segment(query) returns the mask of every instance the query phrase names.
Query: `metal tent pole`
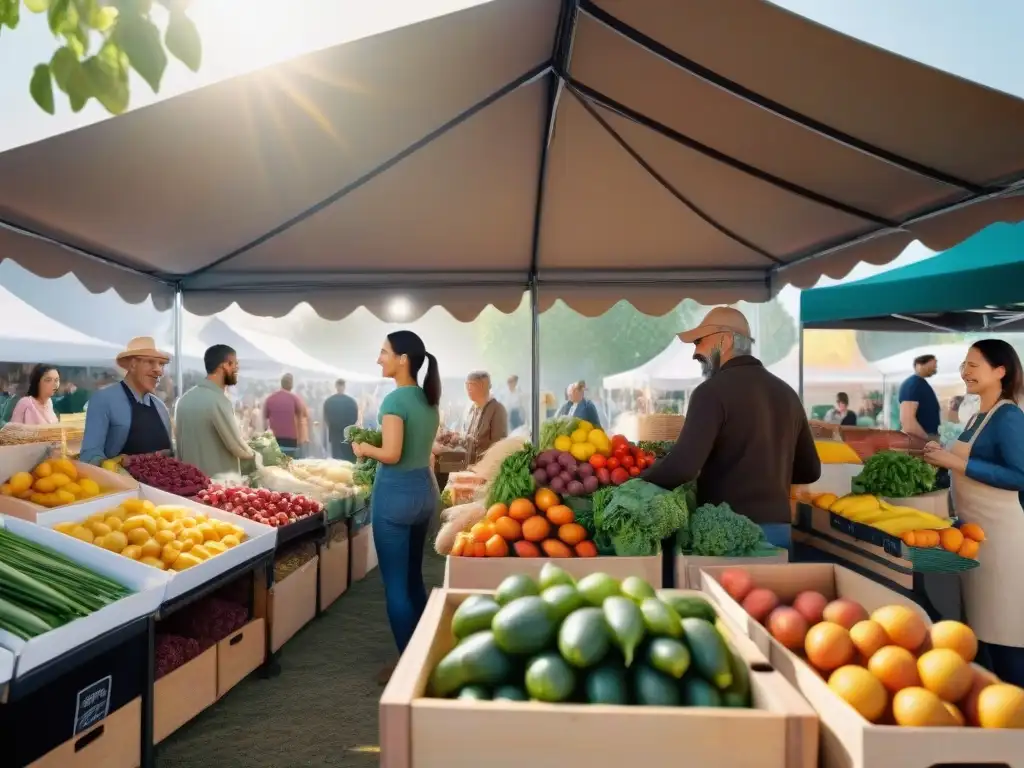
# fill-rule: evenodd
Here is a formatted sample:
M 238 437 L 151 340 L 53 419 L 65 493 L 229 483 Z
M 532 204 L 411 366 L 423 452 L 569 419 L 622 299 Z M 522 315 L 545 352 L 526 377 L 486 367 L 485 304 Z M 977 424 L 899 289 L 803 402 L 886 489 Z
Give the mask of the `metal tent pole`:
M 530 279 L 531 344 L 531 407 L 532 411 L 531 420 L 531 433 L 535 445 L 540 437 L 541 410 L 540 355 L 540 318 L 538 281 L 536 275 L 532 275 Z
M 183 345 L 183 288 L 179 282 L 175 287 L 172 316 L 174 352 L 174 366 L 175 400 L 183 394 L 184 376 L 182 351 Z
M 804 338 L 805 329 L 802 321 L 799 325 L 798 350 L 798 394 L 802 402 L 804 398 L 804 359 L 805 337 Z M 805 407 L 806 410 L 806 402 Z

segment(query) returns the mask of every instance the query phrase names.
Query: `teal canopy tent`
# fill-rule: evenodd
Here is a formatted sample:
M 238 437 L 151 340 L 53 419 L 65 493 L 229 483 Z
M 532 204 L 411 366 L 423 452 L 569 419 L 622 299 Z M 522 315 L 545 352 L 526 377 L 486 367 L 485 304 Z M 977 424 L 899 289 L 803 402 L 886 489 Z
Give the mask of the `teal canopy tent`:
M 921 262 L 855 282 L 804 291 L 801 296 L 801 321 L 805 329 L 835 328 L 888 331 L 1024 331 L 1024 224 L 996 223 L 956 246 Z

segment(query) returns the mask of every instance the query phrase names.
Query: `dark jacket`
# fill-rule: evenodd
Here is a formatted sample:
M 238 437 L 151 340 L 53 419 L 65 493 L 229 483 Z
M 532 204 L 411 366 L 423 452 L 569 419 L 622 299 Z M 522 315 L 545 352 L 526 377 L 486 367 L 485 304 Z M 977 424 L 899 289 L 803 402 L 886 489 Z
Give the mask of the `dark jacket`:
M 593 402 L 587 399 L 583 399 L 577 406 L 575 411 L 573 417 L 581 420 L 586 421 L 596 427 L 601 427 L 601 422 L 600 417 L 596 406 Z M 559 410 L 557 415 L 560 417 L 567 417 L 573 404 L 571 401 L 566 401 Z
M 642 476 L 646 480 L 669 490 L 696 478 L 698 503 L 728 503 L 732 509 L 759 524 L 790 523 L 790 486 L 814 483 L 821 477 L 821 464 L 800 398 L 788 384 L 767 371 L 758 360 L 748 355 L 728 361 L 715 376 L 698 386 L 692 394 L 682 432 L 672 450 Z
M 331 445 L 338 445 L 344 441 L 344 429 L 357 423 L 358 419 L 358 405 L 355 399 L 346 394 L 336 394 L 327 398 L 323 407 L 324 421 L 327 429 L 328 441 Z

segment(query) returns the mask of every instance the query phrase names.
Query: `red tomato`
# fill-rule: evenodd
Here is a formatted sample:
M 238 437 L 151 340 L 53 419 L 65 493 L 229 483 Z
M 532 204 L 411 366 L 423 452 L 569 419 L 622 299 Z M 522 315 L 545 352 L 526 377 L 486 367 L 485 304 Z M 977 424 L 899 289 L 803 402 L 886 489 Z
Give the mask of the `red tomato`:
M 629 442 L 627 438 L 621 434 L 617 434 L 612 437 L 611 442 L 613 449 L 618 447 L 621 445 L 627 445 L 628 447 Z
M 620 458 L 620 463 L 623 468 L 629 469 L 635 466 L 636 462 L 633 456 L 627 453 Z
M 629 479 L 629 472 L 620 467 L 612 471 L 611 480 L 613 485 L 621 485 Z
M 649 453 L 645 456 L 649 466 L 654 464 L 657 459 L 656 455 L 653 453 Z
M 589 462 L 595 469 L 599 469 L 606 466 L 606 457 L 600 454 L 595 454 L 590 457 Z
M 634 458 L 639 458 L 644 455 L 643 451 L 637 446 L 631 446 L 631 452 Z
M 648 462 L 647 462 L 646 458 L 641 456 L 636 459 L 635 465 L 638 469 L 643 470 L 648 466 Z
M 613 449 L 613 455 L 621 460 L 622 457 L 630 455 L 628 445 L 619 445 Z
M 629 475 L 632 477 L 636 477 L 641 474 L 641 470 L 638 466 L 629 467 Z
M 612 471 L 620 467 L 620 460 L 616 455 L 607 459 L 605 467 L 610 471 Z

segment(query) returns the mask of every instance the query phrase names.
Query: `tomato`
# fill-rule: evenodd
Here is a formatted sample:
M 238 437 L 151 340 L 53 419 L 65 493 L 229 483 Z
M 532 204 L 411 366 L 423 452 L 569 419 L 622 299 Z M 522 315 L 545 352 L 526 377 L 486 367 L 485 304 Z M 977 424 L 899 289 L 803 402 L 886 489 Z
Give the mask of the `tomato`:
M 628 446 L 629 442 L 627 438 L 620 434 L 615 434 L 611 439 L 611 444 L 613 448 L 617 448 L 622 445 Z
M 630 455 L 628 445 L 620 445 L 615 447 L 613 451 L 613 455 L 621 460 L 622 456 Z
M 633 466 L 629 468 L 629 475 L 632 477 L 636 477 L 641 474 L 641 470 L 638 466 Z
M 633 456 L 627 453 L 623 455 L 620 459 L 620 465 L 624 468 L 628 469 L 635 466 L 635 460 Z
M 646 458 L 649 465 L 653 465 L 657 460 L 657 456 L 653 453 L 647 453 Z
M 611 481 L 613 485 L 621 485 L 629 479 L 629 472 L 620 467 L 611 472 Z
M 631 451 L 634 458 L 639 458 L 643 456 L 644 452 L 640 448 L 636 446 L 632 446 Z
M 606 457 L 598 453 L 596 453 L 590 457 L 589 462 L 595 469 L 599 469 L 606 466 Z
M 648 465 L 647 459 L 641 456 L 636 459 L 635 466 L 641 470 L 645 469 Z
M 614 456 L 607 459 L 605 466 L 609 471 L 613 471 L 620 467 L 620 461 L 618 457 Z

